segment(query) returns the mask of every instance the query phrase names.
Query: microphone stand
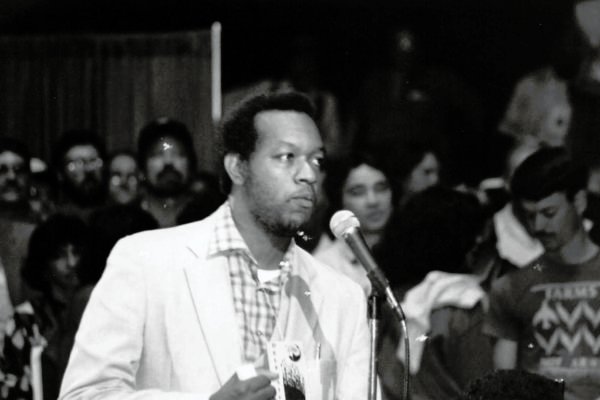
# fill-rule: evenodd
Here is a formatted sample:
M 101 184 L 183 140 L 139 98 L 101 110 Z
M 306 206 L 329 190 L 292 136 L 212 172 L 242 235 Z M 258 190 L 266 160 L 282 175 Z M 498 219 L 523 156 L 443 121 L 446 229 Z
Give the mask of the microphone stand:
M 381 307 L 381 299 L 374 289 L 368 300 L 368 312 L 369 326 L 371 335 L 370 342 L 369 376 L 368 395 L 368 400 L 377 400 L 377 369 L 378 371 L 377 345 L 379 333 L 379 326 L 381 318 L 380 305 Z
M 372 286 L 372 294 L 369 300 L 369 319 L 371 319 L 371 297 L 384 297 L 401 325 L 402 330 L 401 332 L 404 338 L 405 362 L 402 400 L 408 400 L 409 396 L 410 362 L 410 341 L 408 336 L 408 332 L 405 315 L 389 284 L 381 272 L 381 271 L 372 268 L 367 274 Z M 376 378 L 369 376 L 369 390 L 371 387 L 371 380 Z M 372 330 L 372 343 L 376 339 L 373 334 L 373 327 Z M 371 344 L 371 351 L 375 350 L 374 344 Z M 373 361 L 376 367 L 377 360 Z M 371 389 L 368 395 L 371 396 Z M 377 333 L 377 327 L 374 332 Z M 371 400 L 375 398 L 368 397 Z M 370 364 L 370 369 L 373 367 Z M 370 357 L 377 357 L 372 355 Z

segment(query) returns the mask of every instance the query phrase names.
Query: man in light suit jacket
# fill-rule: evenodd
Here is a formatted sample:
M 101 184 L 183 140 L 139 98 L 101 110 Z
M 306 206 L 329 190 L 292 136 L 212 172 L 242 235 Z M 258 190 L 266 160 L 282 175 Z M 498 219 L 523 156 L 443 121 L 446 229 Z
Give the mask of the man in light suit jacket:
M 228 201 L 205 220 L 173 228 L 146 232 L 123 239 L 113 249 L 104 275 L 93 293 L 82 320 L 61 390 L 61 399 L 166 399 L 260 400 L 273 398 L 276 394 L 270 381 L 276 377 L 264 369 L 269 342 L 299 345 L 305 368 L 306 399 L 367 399 L 369 335 L 366 319 L 365 297 L 359 286 L 315 259 L 296 245 L 292 237 L 309 218 L 315 205 L 324 154 L 323 145 L 313 118 L 311 104 L 302 95 L 290 93 L 255 97 L 242 104 L 222 126 L 225 188 L 229 193 Z M 240 366 L 257 366 L 258 373 L 253 377 L 242 376 Z

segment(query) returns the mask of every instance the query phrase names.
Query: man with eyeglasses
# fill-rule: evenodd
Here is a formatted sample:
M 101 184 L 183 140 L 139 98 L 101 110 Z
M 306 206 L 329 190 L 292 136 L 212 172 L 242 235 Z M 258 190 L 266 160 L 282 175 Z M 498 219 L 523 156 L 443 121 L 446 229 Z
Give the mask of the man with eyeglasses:
M 27 246 L 29 238 L 35 226 L 37 219 L 29 204 L 30 174 L 30 155 L 25 145 L 19 141 L 11 138 L 0 138 L 0 329 L 4 321 L 10 316 L 12 309 L 11 302 L 16 305 L 22 301 L 20 269 L 27 252 Z
M 15 140 L 7 138 L 3 138 L 0 143 L 0 200 L 2 213 L 18 214 L 20 215 L 29 213 L 28 196 L 30 172 L 29 165 L 29 156 L 27 150 L 23 144 Z
M 74 130 L 63 133 L 56 145 L 54 152 L 54 166 L 59 184 L 57 200 L 57 208 L 60 212 L 77 215 L 85 219 L 96 209 L 104 205 L 106 198 L 106 193 L 104 161 L 105 156 L 104 145 L 100 139 L 94 132 L 87 130 Z

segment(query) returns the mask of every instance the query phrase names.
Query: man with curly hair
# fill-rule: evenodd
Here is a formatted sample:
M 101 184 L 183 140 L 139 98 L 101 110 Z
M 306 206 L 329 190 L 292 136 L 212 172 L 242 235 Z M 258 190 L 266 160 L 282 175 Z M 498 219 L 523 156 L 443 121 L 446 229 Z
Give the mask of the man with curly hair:
M 109 257 L 106 270 L 91 297 L 83 317 L 62 387 L 61 399 L 156 399 L 267 400 L 276 396 L 271 381 L 276 376 L 266 371 L 267 350 L 277 343 L 293 343 L 299 346 L 306 366 L 306 398 L 323 399 L 363 400 L 367 397 L 369 346 L 365 296 L 358 285 L 315 259 L 296 245 L 292 238 L 314 211 L 324 155 L 323 144 L 314 120 L 310 102 L 302 95 L 291 93 L 255 97 L 242 104 L 222 126 L 224 179 L 228 199 L 215 213 L 203 220 L 169 229 L 156 230 L 133 235 L 118 242 Z

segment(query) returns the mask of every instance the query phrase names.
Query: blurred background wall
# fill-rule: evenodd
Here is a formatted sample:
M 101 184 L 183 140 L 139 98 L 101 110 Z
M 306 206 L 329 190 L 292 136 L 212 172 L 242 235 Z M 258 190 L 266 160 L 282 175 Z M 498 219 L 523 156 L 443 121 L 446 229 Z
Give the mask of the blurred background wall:
M 225 91 L 267 78 L 280 78 L 285 74 L 290 54 L 290 44 L 297 35 L 309 34 L 316 38 L 320 85 L 334 94 L 338 98 L 342 115 L 350 114 L 360 84 L 368 73 L 384 63 L 386 36 L 392 28 L 410 27 L 419 38 L 421 63 L 448 69 L 473 88 L 479 97 L 484 113 L 484 135 L 493 135 L 516 81 L 525 74 L 549 62 L 556 52 L 558 39 L 571 22 L 573 2 L 564 0 L 485 1 L 467 0 L 452 2 L 444 0 L 332 0 L 328 1 L 308 0 L 301 1 L 287 0 L 204 0 L 119 0 L 4 0 L 0 5 L 0 35 L 49 37 L 53 35 L 159 34 L 178 32 L 200 32 L 208 30 L 213 21 L 221 21 L 223 28 L 223 87 Z M 154 116 L 152 112 L 147 112 L 133 123 L 118 129 L 128 129 L 109 140 L 109 147 L 130 143 L 144 118 Z M 98 121 L 97 128 L 117 134 L 113 127 L 119 117 L 115 114 L 107 121 Z M 211 129 L 203 120 L 186 119 L 194 130 Z M 489 152 L 485 143 L 474 143 L 474 151 Z M 46 145 L 39 141 L 32 150 L 44 152 Z M 16 99 L 3 99 L 4 103 L 19 107 Z M 212 151 L 204 148 L 199 157 L 211 157 Z M 61 128 L 60 122 L 55 122 L 46 129 L 53 130 Z M 202 75 L 206 65 L 200 61 L 198 77 Z M 11 125 L 5 122 L 1 129 L 10 131 Z M 36 127 L 31 127 L 30 135 L 37 135 Z M 186 101 L 181 101 L 177 107 L 186 107 Z M 10 57 L 4 50 L 0 57 Z M 118 90 L 120 83 L 114 83 L 114 90 Z M 142 101 L 147 110 L 153 107 Z M 194 92 L 202 97 L 203 91 Z

